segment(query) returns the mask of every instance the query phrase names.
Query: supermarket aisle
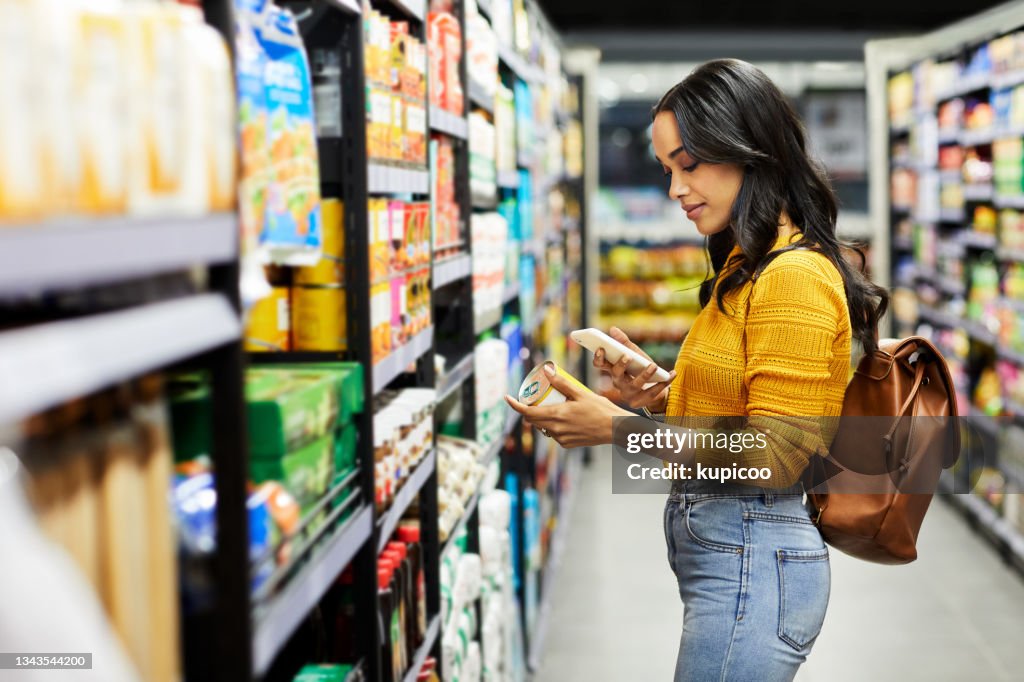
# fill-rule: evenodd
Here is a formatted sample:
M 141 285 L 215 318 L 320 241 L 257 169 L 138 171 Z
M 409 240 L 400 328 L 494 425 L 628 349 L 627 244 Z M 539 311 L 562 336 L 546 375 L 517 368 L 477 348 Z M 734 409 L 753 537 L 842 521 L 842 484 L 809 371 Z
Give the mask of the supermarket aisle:
M 937 500 L 925 524 L 919 547 L 923 558 L 907 567 L 874 566 L 833 552 L 833 587 L 829 617 L 812 656 L 796 680 L 800 682 L 879 680 L 1017 680 L 1024 669 L 1024 647 L 1020 647 L 1024 600 L 1024 580 L 1003 565 L 997 556 L 946 503 Z M 671 680 L 682 610 L 666 561 L 660 522 L 665 498 L 654 495 L 611 495 L 610 453 L 604 450 L 585 473 L 571 521 L 572 525 L 556 588 L 554 606 L 538 682 L 585 682 L 620 680 Z

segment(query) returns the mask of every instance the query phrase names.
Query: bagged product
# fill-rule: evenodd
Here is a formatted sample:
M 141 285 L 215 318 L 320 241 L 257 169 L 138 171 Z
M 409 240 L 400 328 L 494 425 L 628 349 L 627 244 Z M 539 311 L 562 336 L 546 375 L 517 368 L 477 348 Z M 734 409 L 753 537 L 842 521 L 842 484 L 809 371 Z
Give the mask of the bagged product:
M 264 83 L 268 120 L 267 141 L 270 152 L 270 175 L 267 188 L 264 228 L 260 238 L 262 247 L 274 262 L 289 265 L 313 265 L 319 260 L 321 239 L 319 172 L 309 66 L 296 20 L 290 11 L 270 5 L 264 13 L 261 29 L 257 37 L 266 56 Z

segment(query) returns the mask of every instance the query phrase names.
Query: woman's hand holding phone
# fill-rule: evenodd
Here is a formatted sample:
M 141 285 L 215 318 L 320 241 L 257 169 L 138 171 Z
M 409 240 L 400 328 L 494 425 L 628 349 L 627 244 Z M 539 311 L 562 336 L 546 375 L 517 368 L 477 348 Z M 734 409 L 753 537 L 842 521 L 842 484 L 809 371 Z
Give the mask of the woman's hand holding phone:
M 620 329 L 614 326 L 608 331 L 611 337 L 649 360 L 650 364 L 644 371 L 634 377 L 626 370 L 630 359 L 625 355 L 616 363 L 612 364 L 605 357 L 603 350 L 599 349 L 594 353 L 593 366 L 610 376 L 614 385 L 620 394 L 622 402 L 633 408 L 646 408 L 652 412 L 664 413 L 669 388 L 676 375 L 674 370 L 670 372 L 669 380 L 651 384 L 651 378 L 658 368 L 651 358 Z

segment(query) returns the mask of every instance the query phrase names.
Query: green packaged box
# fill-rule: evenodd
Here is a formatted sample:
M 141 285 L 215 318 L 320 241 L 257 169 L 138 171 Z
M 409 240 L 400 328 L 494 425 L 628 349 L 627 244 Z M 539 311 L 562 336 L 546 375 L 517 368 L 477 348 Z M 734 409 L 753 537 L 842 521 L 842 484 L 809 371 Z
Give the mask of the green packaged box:
M 292 682 L 344 682 L 348 676 L 352 671 L 352 666 L 348 664 L 318 664 L 304 666 L 294 678 Z
M 336 440 L 335 451 L 335 471 L 341 471 L 356 467 L 358 432 L 355 424 L 349 423 L 340 429 Z
M 271 480 L 279 482 L 291 493 L 298 503 L 303 514 L 318 502 L 327 491 L 333 474 L 334 436 L 327 436 L 279 458 L 250 459 L 250 477 L 256 484 Z
M 338 424 L 343 425 L 351 422 L 354 415 L 362 413 L 365 399 L 364 372 L 362 364 L 355 362 L 316 362 L 316 363 L 269 365 L 263 367 L 278 368 L 297 373 L 328 375 L 334 380 L 338 394 L 339 409 L 338 414 Z
M 254 459 L 279 458 L 313 441 L 333 433 L 337 419 L 339 393 L 335 377 L 321 373 L 295 372 L 279 369 L 254 368 L 247 371 L 246 378 L 247 421 L 250 457 Z M 172 395 L 171 404 L 175 454 L 179 461 L 210 453 L 212 439 L 211 406 L 208 387 L 192 385 Z

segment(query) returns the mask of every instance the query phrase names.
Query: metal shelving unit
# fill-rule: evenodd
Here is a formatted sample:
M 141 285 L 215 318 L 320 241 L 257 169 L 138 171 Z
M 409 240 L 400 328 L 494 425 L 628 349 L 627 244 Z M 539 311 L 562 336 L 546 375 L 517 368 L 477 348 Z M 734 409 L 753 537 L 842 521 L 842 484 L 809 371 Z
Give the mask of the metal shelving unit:
M 472 273 L 472 258 L 468 253 L 451 257 L 434 263 L 433 268 L 432 287 L 436 290 L 458 281 L 467 277 Z
M 339 575 L 371 537 L 373 512 L 369 507 L 362 507 L 319 549 L 282 591 L 274 596 L 265 607 L 256 613 L 253 640 L 253 670 L 258 677 L 267 671 L 275 656 L 298 626 L 307 616 L 337 579 Z
M 227 680 L 276 679 L 294 662 L 303 627 L 312 625 L 345 568 L 352 568 L 357 653 L 369 682 L 382 680 L 381 634 L 375 626 L 378 610 L 377 557 L 406 513 L 418 508 L 427 592 L 428 632 L 404 678 L 413 681 L 427 655 L 440 659 L 441 626 L 436 449 L 431 449 L 408 477 L 389 508 L 379 514 L 374 504 L 373 398 L 388 386 L 438 386 L 438 402 L 460 390 L 468 436 L 475 439 L 474 348 L 479 325 L 472 318 L 472 239 L 465 235 L 466 253 L 432 264 L 433 324 L 373 366 L 369 308 L 370 299 L 367 198 L 371 195 L 414 195 L 424 202 L 434 189 L 428 168 L 366 160 L 365 84 L 360 76 L 342 80 L 342 137 L 319 140 L 322 194 L 344 201 L 348 349 L 336 352 L 244 354 L 241 343 L 237 214 L 229 213 L 189 217 L 80 219 L 4 227 L 0 232 L 0 298 L 149 281 L 158 275 L 205 269 L 205 283 L 198 293 L 0 332 L 0 425 L 169 365 L 208 373 L 214 428 L 210 452 L 216 473 L 218 537 L 211 568 L 215 612 L 185 626 L 191 639 L 205 640 L 217 657 L 205 659 L 186 643 L 185 678 Z M 341 482 L 313 508 L 322 526 L 305 526 L 286 539 L 295 556 L 253 592 L 247 509 L 249 458 L 245 381 L 246 364 L 303 363 L 354 359 L 363 364 L 365 409 L 355 417 L 358 441 L 352 488 Z M 355 0 L 330 0 L 309 4 L 300 24 L 307 47 L 334 50 L 350 75 L 364 73 L 363 4 Z M 467 118 L 428 105 L 428 129 L 454 139 L 456 155 L 456 195 L 465 220 L 475 208 L 494 209 L 498 198 L 473 198 L 469 190 Z M 501 438 L 487 446 L 481 463 L 503 473 L 516 472 L 527 485 L 534 475 L 525 467 L 521 419 L 509 411 Z M 408 20 L 410 33 L 426 42 L 426 0 L 374 0 L 371 4 L 394 19 Z M 204 0 L 207 20 L 230 40 L 234 33 L 231 2 Z M 537 83 L 545 75 L 511 49 L 502 48 L 502 64 L 524 82 Z M 494 98 L 465 77 L 468 104 L 494 113 Z M 456 345 L 458 363 L 440 380 L 435 376 L 434 355 Z M 474 535 L 479 489 L 459 524 Z M 519 287 L 506 287 L 503 303 L 518 313 Z M 517 189 L 522 181 L 518 172 L 502 175 L 502 187 Z M 489 311 L 485 329 L 500 325 L 503 310 Z M 555 184 L 531 179 L 545 193 Z M 334 505 L 343 488 L 352 492 L 339 505 Z M 571 114 L 555 112 L 560 123 L 568 122 Z M 538 258 L 546 257 L 541 247 L 529 252 Z M 455 12 L 464 20 L 461 2 Z
M 959 171 L 940 171 L 930 150 L 920 150 L 921 143 L 958 144 L 964 147 L 988 146 L 996 140 L 1021 137 L 1024 130 L 998 125 L 983 129 L 951 128 L 937 129 L 938 108 L 945 100 L 966 95 L 986 99 L 991 91 L 1021 84 L 1021 72 L 1001 74 L 977 73 L 962 77 L 934 101 L 927 100 L 927 92 L 916 89 L 913 116 L 904 120 L 873 128 L 873 154 L 880 160 L 872 170 L 872 203 L 877 206 L 875 217 L 888 221 L 893 228 L 903 216 L 890 208 L 887 170 L 899 169 L 938 178 L 942 186 L 960 185 L 966 210 L 928 205 L 912 207 L 907 212 L 920 224 L 914 229 L 936 231 L 913 240 L 927 252 L 932 238 L 945 245 L 959 245 L 960 253 L 953 248 L 938 251 L 942 258 L 964 261 L 961 268 L 942 268 L 947 272 L 970 272 L 968 261 L 994 258 L 997 264 L 1015 261 L 1020 251 L 970 224 L 974 205 L 989 205 L 996 209 L 1024 207 L 1024 195 L 1000 195 L 994 181 L 966 184 Z M 1024 7 L 1008 5 L 910 41 L 897 52 L 881 42 L 867 45 L 870 89 L 875 95 L 869 120 L 887 120 L 887 79 L 898 73 L 911 73 L 917 88 L 925 71 L 914 68 L 925 62 L 958 61 L 965 65 L 972 50 L 992 39 L 1024 28 Z M 914 268 L 916 275 L 900 284 L 913 285 L 913 279 L 929 281 L 942 296 L 953 299 L 952 314 L 928 297 L 931 306 L 918 302 L 916 319 L 897 319 L 899 334 L 912 332 L 916 325 L 924 322 L 941 330 L 960 330 L 970 339 L 970 351 L 959 355 L 943 351 L 957 376 L 963 376 L 969 384 L 960 389 L 973 394 L 973 385 L 995 358 L 1017 364 L 1024 356 L 1004 346 L 994 329 L 959 312 L 971 295 L 969 279 L 952 278 L 920 269 L 920 264 L 908 263 L 907 254 L 914 250 L 910 239 L 893 240 L 886 265 L 892 279 Z M 957 481 L 956 494 L 944 495 L 968 517 L 981 533 L 992 540 L 1024 572 L 1024 532 L 1001 518 L 985 499 L 970 492 L 972 486 L 967 477 Z M 1010 420 L 986 416 L 972 406 L 967 421 L 983 439 L 993 459 L 985 464 L 997 467 L 1013 480 L 1010 460 L 1000 451 L 1003 434 Z M 909 135 L 918 141 L 912 152 L 921 157 L 891 159 L 893 140 Z M 953 475 L 946 472 L 945 487 L 953 494 Z M 956 475 L 979 464 L 962 461 Z M 1019 406 L 1004 393 L 1005 404 L 1015 411 Z
M 407 343 L 394 350 L 386 357 L 372 367 L 373 383 L 373 394 L 377 394 L 392 382 L 410 366 L 430 351 L 433 345 L 433 327 L 429 327 L 410 339 Z
M 464 116 L 459 116 L 437 106 L 431 104 L 429 112 L 430 126 L 433 131 L 442 133 L 450 136 L 454 138 L 465 140 L 468 136 L 468 124 Z
M 56 287 L 65 288 L 107 284 L 186 269 L 197 263 L 222 264 L 236 259 L 238 233 L 237 220 L 233 214 L 227 213 L 191 218 L 137 218 L 69 219 L 32 225 L 6 226 L 0 229 L 0 294 L 28 293 Z
M 239 340 L 241 329 L 237 314 L 223 296 L 209 293 L 102 314 L 27 327 L 0 334 L 0 399 L 0 423 L 15 422 L 69 400 L 92 393 L 139 375 L 201 354 L 213 349 Z
M 384 516 L 378 519 L 377 523 L 378 535 L 378 553 L 383 551 L 406 511 L 421 490 L 434 473 L 436 464 L 436 450 L 431 449 L 423 458 L 395 496 L 391 506 Z

